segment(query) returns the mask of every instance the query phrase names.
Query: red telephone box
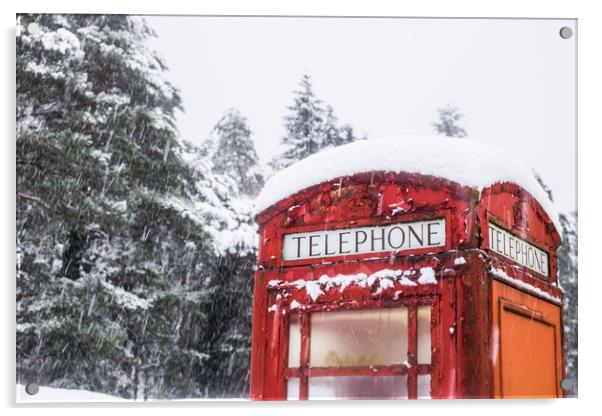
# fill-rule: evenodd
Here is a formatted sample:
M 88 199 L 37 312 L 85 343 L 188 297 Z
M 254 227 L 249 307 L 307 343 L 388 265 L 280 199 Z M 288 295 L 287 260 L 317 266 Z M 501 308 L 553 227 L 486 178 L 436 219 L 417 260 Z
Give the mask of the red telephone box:
M 259 225 L 260 247 L 254 290 L 251 373 L 251 398 L 257 400 L 324 399 L 562 397 L 560 382 L 563 376 L 563 359 L 561 315 L 562 291 L 558 284 L 556 251 L 561 241 L 554 218 L 531 174 L 506 155 L 466 140 L 420 138 L 420 142 L 369 140 L 319 153 L 278 174 L 266 186 L 260 199 Z M 493 182 L 486 186 L 466 183 L 461 178 L 480 171 L 496 170 L 491 180 L 485 175 L 477 180 Z M 493 160 L 469 160 L 465 154 L 447 148 L 459 141 L 473 151 L 467 153 L 476 158 L 493 155 Z M 425 160 L 410 163 L 410 151 Z M 506 168 L 515 181 L 503 179 Z M 364 155 L 371 163 L 357 162 Z M 289 194 L 282 188 L 291 183 Z M 382 164 L 377 155 L 387 159 Z

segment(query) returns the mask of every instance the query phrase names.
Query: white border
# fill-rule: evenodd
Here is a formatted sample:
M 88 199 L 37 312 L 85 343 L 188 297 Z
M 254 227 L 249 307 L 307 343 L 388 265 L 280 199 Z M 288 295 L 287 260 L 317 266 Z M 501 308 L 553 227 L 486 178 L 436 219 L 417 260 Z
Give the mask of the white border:
M 74 0 L 20 0 L 16 2 L 2 2 L 3 63 L 2 67 L 3 97 L 0 123 L 4 132 L 0 154 L 4 159 L 2 172 L 4 195 L 2 222 L 3 237 L 0 264 L 4 265 L 2 309 L 5 332 L 2 343 L 2 405 L 14 407 L 14 333 L 14 150 L 14 16 L 17 11 L 162 14 L 239 14 L 336 15 L 387 15 L 394 16 L 578 18 L 579 136 L 578 168 L 579 186 L 580 295 L 579 304 L 580 342 L 579 346 L 580 368 L 580 399 L 545 401 L 537 400 L 483 401 L 437 401 L 414 403 L 379 403 L 377 412 L 395 412 L 404 411 L 425 413 L 504 414 L 525 408 L 548 414 L 588 414 L 589 407 L 600 407 L 596 401 L 601 371 L 599 358 L 600 334 L 599 302 L 601 277 L 595 259 L 602 257 L 595 251 L 599 246 L 596 236 L 600 214 L 599 173 L 600 137 L 602 87 L 600 80 L 602 72 L 601 57 L 599 52 L 602 29 L 601 15 L 596 1 L 576 0 L 511 0 L 499 1 L 457 0 L 424 0 L 407 4 L 401 1 L 357 0 L 338 1 L 298 0 L 291 1 L 263 0 L 246 1 L 210 0 L 195 2 L 183 0 L 146 0 L 142 2 L 127 0 L 78 1 Z M 195 414 L 229 411 L 236 414 L 287 415 L 319 411 L 364 414 L 373 412 L 374 402 L 315 402 L 310 404 L 256 403 L 251 404 L 239 403 L 214 404 L 208 403 L 174 403 L 178 413 Z M 90 407 L 83 409 L 53 407 L 44 411 L 38 407 L 25 409 L 26 413 L 69 414 L 142 411 L 146 414 L 165 414 L 165 405 L 134 405 L 121 410 L 112 405 L 110 409 Z

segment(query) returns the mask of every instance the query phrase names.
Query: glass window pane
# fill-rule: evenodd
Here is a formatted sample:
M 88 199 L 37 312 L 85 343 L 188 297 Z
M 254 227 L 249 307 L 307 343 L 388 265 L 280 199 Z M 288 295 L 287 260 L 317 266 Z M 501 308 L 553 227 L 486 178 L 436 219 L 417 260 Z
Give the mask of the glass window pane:
M 431 399 L 431 374 L 424 374 L 422 375 L 418 375 L 417 380 L 417 397 L 420 399 Z
M 300 358 L 301 336 L 300 322 L 299 315 L 295 313 L 289 316 L 289 328 L 288 351 L 288 368 L 295 368 L 300 366 Z
M 405 399 L 408 397 L 407 390 L 407 375 L 401 376 L 353 376 L 331 377 L 309 377 L 309 399 Z
M 431 305 L 426 305 L 417 307 L 417 362 L 420 364 L 431 364 Z
M 289 378 L 287 382 L 287 400 L 298 400 L 299 398 L 299 378 L 295 377 L 293 378 Z
M 379 365 L 401 364 L 407 359 L 408 317 L 407 308 L 383 308 L 379 309 L 371 309 L 313 313 L 310 317 L 311 332 L 310 351 L 310 367 L 351 367 Z

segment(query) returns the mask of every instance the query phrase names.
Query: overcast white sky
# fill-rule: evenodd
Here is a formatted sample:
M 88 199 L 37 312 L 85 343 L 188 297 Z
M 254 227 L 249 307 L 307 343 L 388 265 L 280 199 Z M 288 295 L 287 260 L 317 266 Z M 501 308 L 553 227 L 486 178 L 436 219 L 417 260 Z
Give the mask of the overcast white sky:
M 465 115 L 462 124 L 471 139 L 495 144 L 514 154 L 540 173 L 553 191 L 559 210 L 574 210 L 576 205 L 575 90 L 575 36 L 567 40 L 558 36 L 561 26 L 576 27 L 573 20 L 414 19 L 388 18 L 265 18 L 177 16 L 154 16 L 146 18 L 159 35 L 154 46 L 164 55 L 173 82 L 181 91 L 185 113 L 178 114 L 178 125 L 182 137 L 198 144 L 208 137 L 209 132 L 226 109 L 236 106 L 249 120 L 259 155 L 264 162 L 272 156 L 283 133 L 283 120 L 301 75 L 306 72 L 312 76 L 315 94 L 333 107 L 341 122 L 349 123 L 370 137 L 433 133 L 431 122 L 437 119 L 436 109 L 450 103 L 458 106 Z

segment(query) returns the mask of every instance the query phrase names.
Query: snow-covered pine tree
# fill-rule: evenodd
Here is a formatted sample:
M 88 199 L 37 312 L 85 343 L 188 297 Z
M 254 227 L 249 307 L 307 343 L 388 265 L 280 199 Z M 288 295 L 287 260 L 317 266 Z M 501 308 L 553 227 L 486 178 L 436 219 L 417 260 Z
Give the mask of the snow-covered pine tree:
M 198 338 L 197 349 L 207 353 L 208 359 L 196 375 L 199 385 L 203 390 L 206 397 L 223 397 L 248 398 L 251 330 L 251 316 L 253 279 L 256 261 L 256 247 L 255 242 L 256 230 L 251 215 L 247 215 L 248 221 L 241 221 L 242 214 L 252 214 L 250 210 L 236 215 L 240 223 L 231 230 L 225 230 L 224 234 L 233 238 L 227 243 L 223 243 L 223 251 L 211 265 L 211 272 L 207 287 L 212 289 L 209 303 L 202 309 L 205 319 L 198 322 L 200 331 L 204 336 Z
M 300 89 L 295 91 L 294 104 L 288 108 L 290 112 L 285 118 L 286 135 L 280 140 L 285 150 L 271 160 L 269 166 L 274 172 L 282 169 L 297 161 L 301 160 L 325 148 L 337 146 L 354 141 L 359 139 L 350 125 L 338 126 L 338 121 L 333 109 L 330 105 L 324 107 L 322 101 L 315 96 L 309 74 L 304 74 L 300 82 Z
M 193 378 L 206 356 L 192 347 L 194 343 L 189 335 L 191 323 L 202 318 L 200 308 L 208 300 L 203 265 L 212 254 L 211 235 L 187 213 L 188 204 L 197 194 L 195 173 L 183 160 L 183 149 L 174 127 L 174 111 L 181 106 L 177 91 L 164 77 L 165 66 L 156 53 L 148 48 L 147 39 L 154 34 L 142 19 L 119 15 L 20 15 L 17 25 L 17 376 L 20 381 L 106 392 L 126 397 L 182 397 L 200 393 Z
M 285 123 L 286 133 L 281 139 L 281 144 L 285 146 L 284 152 L 272 160 L 271 165 L 273 170 L 277 171 L 282 169 L 297 161 L 317 152 L 323 147 L 324 141 L 323 123 L 325 118 L 325 111 L 322 105 L 322 101 L 315 96 L 311 82 L 311 77 L 307 74 L 303 74 L 300 83 L 300 89 L 295 91 L 294 102 L 292 106 L 287 107 L 290 112 L 285 118 Z
M 560 285 L 564 292 L 563 313 L 564 346 L 565 358 L 565 372 L 566 378 L 571 379 L 573 383 L 570 390 L 565 392 L 568 396 L 577 396 L 578 388 L 578 278 L 577 212 L 561 213 L 559 217 L 562 229 L 558 230 L 562 236 L 562 243 L 558 250 L 557 262 Z M 554 201 L 552 191 L 537 172 L 533 170 L 534 176 L 551 201 Z
M 253 277 L 256 261 L 257 243 L 256 239 L 257 227 L 254 221 L 253 197 L 263 183 L 263 177 L 246 121 L 236 110 L 230 110 L 219 120 L 213 133 L 198 152 L 199 156 L 193 165 L 209 167 L 213 175 L 212 180 L 199 183 L 204 192 L 211 193 L 214 199 L 220 200 L 222 207 L 219 212 L 206 212 L 212 219 L 216 250 L 214 259 L 210 264 L 210 275 L 206 283 L 211 292 L 210 301 L 202 310 L 205 317 L 196 328 L 205 336 L 197 338 L 197 349 L 204 351 L 209 355 L 206 364 L 197 374 L 197 380 L 206 397 L 248 397 L 251 317 Z M 257 176 L 248 179 L 248 172 L 254 172 Z
M 349 143 L 358 140 L 352 127 L 347 124 L 340 127 L 338 125 L 338 120 L 334 113 L 332 106 L 328 105 L 325 110 L 325 115 L 322 127 L 322 132 L 323 136 L 320 148 L 325 148 L 334 147 Z
M 466 137 L 466 130 L 458 125 L 459 120 L 463 117 L 458 108 L 448 104 L 444 107 L 437 110 L 439 119 L 437 122 L 431 123 L 438 135 L 444 135 L 450 137 L 454 137 L 461 138 Z
M 337 118 L 334 114 L 333 107 L 327 104 L 324 114 L 324 118 L 321 130 L 323 137 L 320 144 L 321 148 L 333 147 L 337 146 L 342 143 L 342 139 L 341 130 L 337 127 L 338 122 Z
M 224 174 L 238 181 L 238 189 L 243 195 L 256 196 L 263 185 L 263 176 L 261 172 L 259 161 L 251 136 L 251 132 L 246 118 L 242 116 L 238 110 L 230 108 L 222 117 L 214 128 L 217 143 L 212 157 L 213 171 L 217 174 Z
M 345 124 L 339 128 L 339 145 L 350 143 L 359 140 L 365 140 L 368 138 L 364 135 L 358 135 L 350 124 Z
M 554 200 L 552 191 L 543 180 L 539 173 L 534 170 L 532 172 L 535 177 L 535 178 L 541 187 L 546 193 L 549 199 L 553 202 Z
M 577 212 L 559 215 L 562 229 L 563 241 L 558 251 L 558 269 L 561 285 L 564 291 L 563 317 L 564 333 L 565 365 L 565 369 L 566 377 L 573 381 L 572 387 L 566 394 L 575 398 L 578 393 L 578 255 Z

